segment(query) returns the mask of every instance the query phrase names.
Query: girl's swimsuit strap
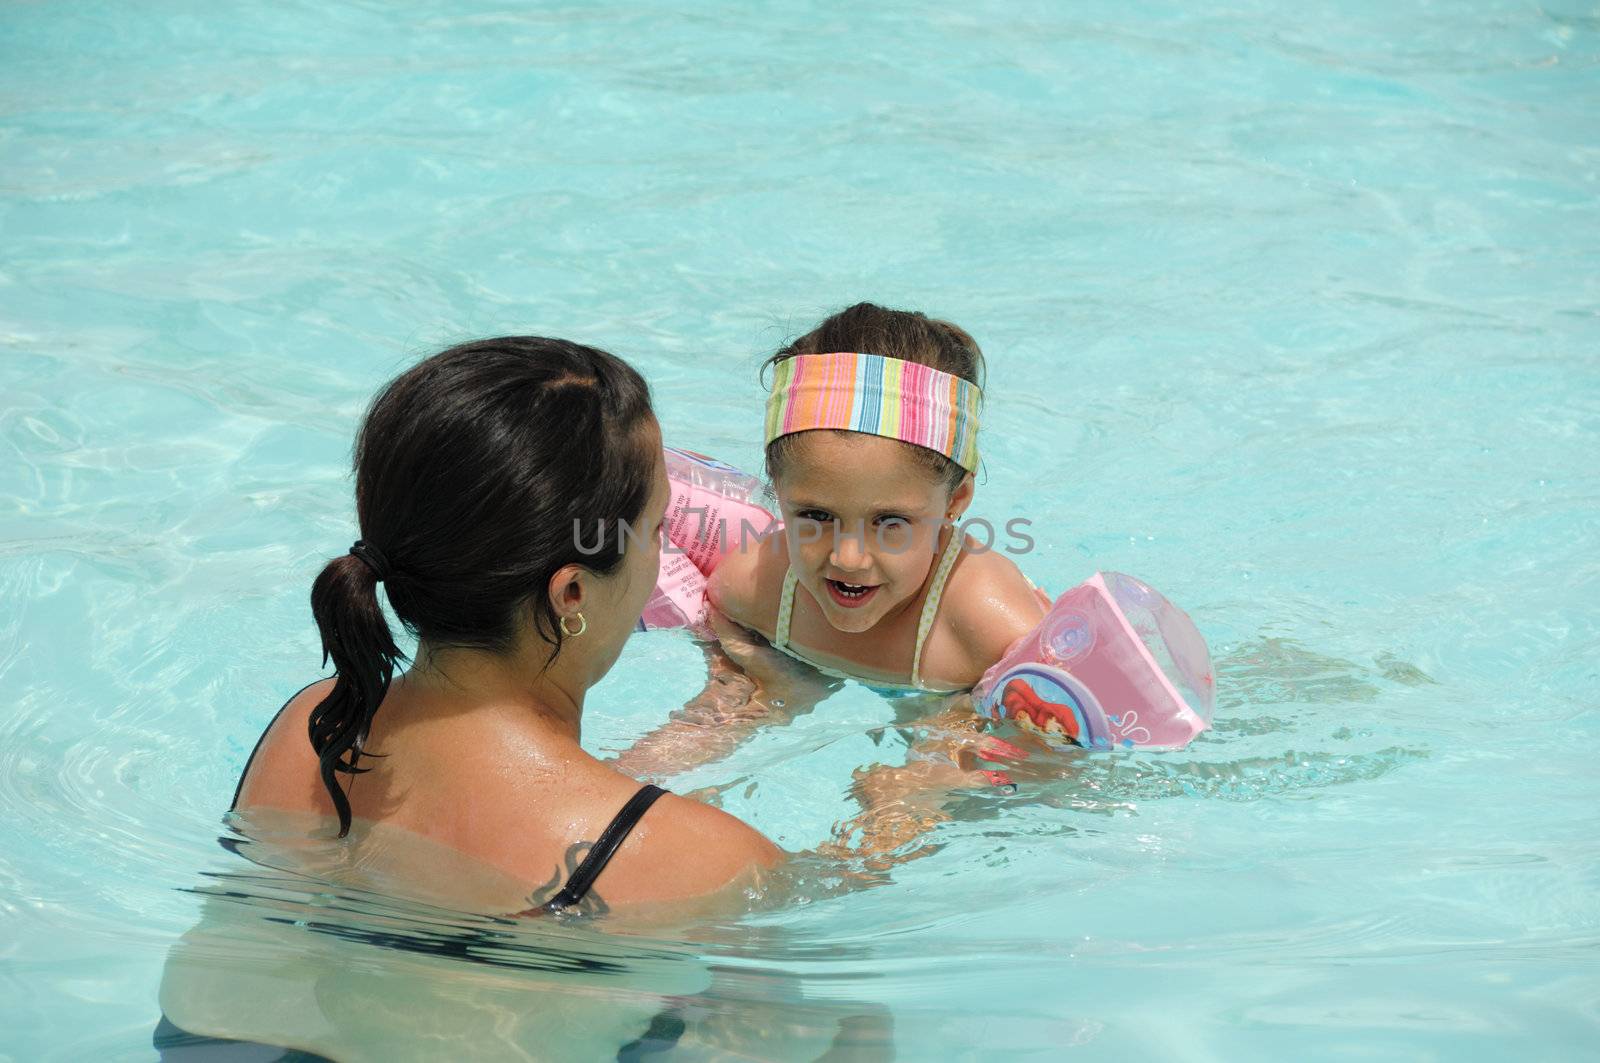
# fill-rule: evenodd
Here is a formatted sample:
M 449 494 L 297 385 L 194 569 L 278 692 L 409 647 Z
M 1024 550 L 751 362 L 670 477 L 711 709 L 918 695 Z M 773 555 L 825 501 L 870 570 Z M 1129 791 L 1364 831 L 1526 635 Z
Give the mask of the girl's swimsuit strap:
M 580 903 L 622 843 L 646 811 L 667 791 L 659 787 L 647 784 L 634 794 L 613 819 L 558 894 L 543 906 L 545 911 L 557 912 Z
M 775 627 L 773 646 L 778 650 L 788 652 L 787 646 L 792 618 L 794 594 L 797 583 L 797 578 L 792 568 L 786 568 L 783 586 L 780 596 L 779 609 Z
M 940 559 L 927 595 L 918 625 L 911 676 L 912 685 L 920 690 L 922 686 L 920 667 L 924 646 L 937 612 L 947 580 L 960 553 L 963 537 L 957 528 L 952 527 L 949 540 Z

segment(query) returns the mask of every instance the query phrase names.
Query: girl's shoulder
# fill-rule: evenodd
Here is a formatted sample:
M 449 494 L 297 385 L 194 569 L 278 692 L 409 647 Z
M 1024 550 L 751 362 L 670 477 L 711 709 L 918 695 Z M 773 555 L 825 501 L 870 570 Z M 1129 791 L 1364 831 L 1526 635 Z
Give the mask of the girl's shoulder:
M 947 626 L 957 644 L 965 649 L 970 673 L 977 676 L 997 661 L 1016 640 L 1032 631 L 1043 619 L 1048 608 L 1044 596 L 1007 555 L 993 549 L 974 549 L 975 542 L 969 536 L 967 548 L 951 572 L 939 610 L 939 622 Z
M 770 640 L 774 635 L 780 599 L 788 566 L 787 546 L 782 534 L 773 534 L 733 549 L 722 557 L 708 584 L 708 596 L 712 605 L 724 615 L 745 627 L 757 631 Z

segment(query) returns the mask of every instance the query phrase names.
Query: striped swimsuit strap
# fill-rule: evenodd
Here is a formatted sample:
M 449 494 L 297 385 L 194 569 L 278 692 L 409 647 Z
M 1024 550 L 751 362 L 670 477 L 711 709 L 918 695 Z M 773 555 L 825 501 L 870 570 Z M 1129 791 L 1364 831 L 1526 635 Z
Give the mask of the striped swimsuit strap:
M 961 551 L 961 536 L 952 529 L 947 543 L 938 560 L 919 619 L 913 658 L 910 689 L 924 690 L 920 669 L 924 646 L 937 613 L 948 578 Z M 789 647 L 789 637 L 792 620 L 794 595 L 798 582 L 796 575 L 792 568 L 786 570 L 775 628 L 773 647 L 835 678 L 861 679 L 809 660 Z

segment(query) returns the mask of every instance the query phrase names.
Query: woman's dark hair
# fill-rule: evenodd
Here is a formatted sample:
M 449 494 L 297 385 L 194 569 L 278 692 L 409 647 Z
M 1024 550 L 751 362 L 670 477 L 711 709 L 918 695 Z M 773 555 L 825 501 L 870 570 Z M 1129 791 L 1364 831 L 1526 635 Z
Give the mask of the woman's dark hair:
M 931 318 L 919 312 L 894 310 L 863 301 L 839 312 L 774 353 L 763 365 L 764 370 L 797 355 L 842 352 L 861 352 L 918 363 L 983 386 L 984 361 L 979 345 L 966 331 L 947 321 Z M 952 491 L 967 473 L 958 463 L 928 448 L 905 444 L 920 462 Z M 791 454 L 797 434 L 778 438 L 767 446 L 765 458 L 768 478 L 775 481 Z
M 575 563 L 602 574 L 615 570 L 623 557 L 618 521 L 636 522 L 648 500 L 655 471 L 650 395 L 645 381 L 625 362 L 600 350 L 553 338 L 505 337 L 462 344 L 430 357 L 393 380 L 377 395 L 359 431 L 354 452 L 357 512 L 363 548 L 329 561 L 316 580 L 310 597 L 325 656 L 337 669 L 334 687 L 309 715 L 310 740 L 345 836 L 351 823 L 350 803 L 336 776 L 358 774 L 363 742 L 402 655 L 393 639 L 375 593 L 381 572 L 394 613 L 409 632 L 431 645 L 506 650 L 530 608 L 539 634 L 559 653 L 563 634 L 546 590 L 557 569 Z

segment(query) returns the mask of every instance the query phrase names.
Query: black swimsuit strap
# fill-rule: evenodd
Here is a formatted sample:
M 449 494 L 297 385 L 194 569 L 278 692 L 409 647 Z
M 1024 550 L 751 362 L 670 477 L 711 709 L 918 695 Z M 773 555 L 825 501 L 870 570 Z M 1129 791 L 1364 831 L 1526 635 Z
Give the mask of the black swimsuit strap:
M 255 759 L 264 743 L 267 736 L 290 705 L 304 692 L 324 680 L 318 679 L 300 689 L 283 704 L 263 731 L 255 744 L 240 776 L 230 806 L 230 810 L 236 810 L 244 782 Z
M 667 791 L 657 786 L 647 784 L 634 794 L 609 824 L 558 894 L 543 906 L 546 911 L 556 912 L 578 904 L 588 893 L 619 847 L 646 811 Z

